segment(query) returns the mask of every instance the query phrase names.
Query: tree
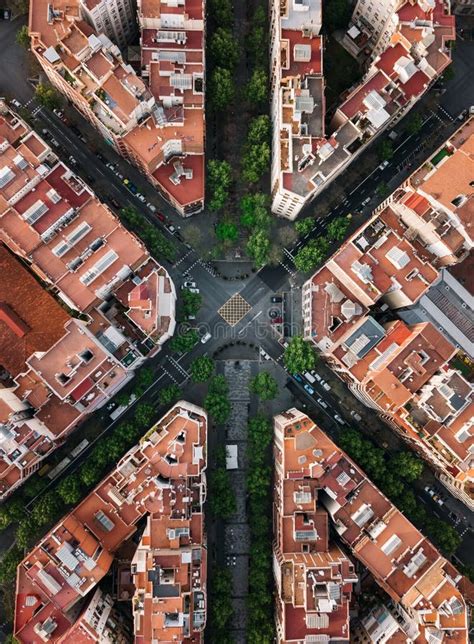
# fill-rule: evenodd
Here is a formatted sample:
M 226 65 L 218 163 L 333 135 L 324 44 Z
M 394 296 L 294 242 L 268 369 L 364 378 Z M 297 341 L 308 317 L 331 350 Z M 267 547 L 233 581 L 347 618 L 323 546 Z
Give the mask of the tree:
M 212 61 L 215 66 L 232 70 L 235 68 L 239 58 L 239 49 L 238 44 L 232 33 L 231 29 L 224 27 L 218 27 L 211 36 L 209 42 L 209 50 Z
M 336 240 L 340 241 L 344 239 L 347 229 L 349 225 L 349 219 L 346 217 L 338 217 L 329 223 L 327 229 L 328 236 L 330 240 Z
M 181 395 L 181 389 L 177 384 L 173 384 L 160 390 L 159 397 L 159 401 L 161 405 L 172 405 L 179 399 Z
M 269 202 L 268 197 L 265 193 L 257 192 L 259 193 L 247 194 L 241 198 L 240 203 L 241 218 L 240 219 L 242 226 L 249 229 L 260 228 L 260 229 L 267 228 L 270 226 L 271 219 L 269 213 Z
M 248 54 L 248 59 L 252 61 L 256 67 L 264 67 L 267 63 L 268 34 L 267 15 L 266 11 L 262 6 L 258 6 L 256 9 L 252 18 L 252 27 L 246 39 L 246 47 Z
M 223 207 L 227 201 L 229 196 L 229 190 L 232 184 L 232 169 L 230 165 L 227 161 L 222 161 L 211 159 L 208 163 L 207 167 L 208 173 L 208 187 L 211 197 L 209 201 L 209 206 L 210 210 L 215 211 Z
M 260 268 L 266 264 L 268 260 L 268 256 L 271 243 L 265 230 L 256 230 L 250 237 L 246 247 L 247 253 L 253 260 L 256 267 Z
M 351 5 L 345 0 L 331 0 L 325 4 L 324 19 L 324 23 L 327 30 L 331 33 L 339 29 L 346 29 L 351 16 Z
M 423 462 L 416 456 L 410 452 L 405 451 L 394 455 L 389 462 L 389 467 L 392 472 L 399 475 L 405 480 L 410 483 L 418 479 L 422 474 L 424 467 Z
M 380 142 L 378 148 L 378 152 L 380 157 L 382 161 L 387 161 L 392 159 L 394 154 L 393 145 L 391 140 L 385 139 Z
M 236 510 L 236 500 L 235 495 L 230 484 L 230 478 L 228 472 L 225 467 L 219 467 L 209 475 L 209 504 L 211 512 L 215 518 L 228 519 Z
M 212 376 L 214 372 L 215 367 L 214 362 L 210 357 L 206 356 L 200 356 L 191 363 L 190 368 L 191 377 L 194 382 L 205 382 L 209 380 Z
M 431 538 L 438 545 L 445 555 L 449 556 L 453 555 L 461 543 L 462 539 L 454 527 L 441 520 L 429 517 L 426 524 L 426 529 Z
M 25 517 L 24 503 L 18 498 L 13 498 L 8 501 L 2 506 L 0 506 L 0 530 L 7 528 L 11 523 L 19 521 Z
M 270 143 L 271 124 L 270 119 L 268 115 L 261 115 L 252 119 L 250 123 L 246 141 L 251 144 L 266 142 Z
M 383 198 L 387 197 L 390 193 L 390 192 L 389 188 L 385 182 L 381 182 L 377 187 L 377 193 L 379 197 Z
M 273 439 L 273 428 L 272 424 L 268 418 L 260 414 L 258 414 L 249 420 L 248 427 L 249 450 L 254 457 L 259 459 L 263 457 L 264 450 L 268 447 Z
M 63 500 L 53 491 L 48 491 L 36 500 L 35 504 L 31 512 L 31 517 L 37 526 L 45 525 L 52 522 L 56 519 L 63 508 Z
M 149 428 L 152 422 L 155 412 L 153 405 L 146 403 L 139 403 L 135 408 L 134 419 L 137 423 L 138 427 L 142 429 Z
M 215 230 L 216 232 L 216 236 L 220 241 L 229 242 L 235 242 L 238 237 L 238 230 L 237 225 L 227 219 L 218 223 Z
M 423 125 L 423 120 L 420 114 L 415 114 L 410 117 L 410 118 L 407 125 L 407 132 L 411 135 L 418 133 L 421 129 Z
M 229 27 L 232 25 L 234 17 L 232 3 L 228 0 L 211 0 L 208 4 L 209 8 L 209 17 L 213 20 L 215 24 L 220 26 Z
M 242 178 L 249 183 L 255 183 L 260 180 L 264 173 L 268 171 L 270 162 L 270 146 L 267 140 L 247 147 L 242 158 Z
M 77 475 L 73 473 L 69 475 L 61 481 L 57 487 L 57 492 L 64 502 L 69 505 L 76 505 L 79 501 L 81 499 L 82 493 L 80 480 Z
M 278 385 L 276 380 L 269 372 L 261 371 L 252 379 L 251 379 L 249 387 L 251 392 L 258 396 L 262 400 L 270 400 L 275 398 L 278 392 Z
M 246 96 L 250 103 L 257 106 L 266 102 L 268 98 L 268 77 L 266 71 L 260 68 L 256 68 L 253 72 L 246 88 Z
M 30 45 L 30 38 L 27 25 L 24 25 L 17 31 L 16 36 L 16 42 L 21 46 L 27 49 L 29 49 Z
M 31 541 L 33 537 L 37 534 L 37 529 L 38 527 L 34 519 L 30 516 L 29 516 L 20 521 L 15 534 L 16 542 L 19 547 L 23 549 L 27 547 Z
M 284 357 L 284 363 L 288 372 L 293 374 L 306 372 L 314 369 L 317 361 L 316 354 L 310 342 L 305 341 L 302 336 L 294 336 L 290 341 L 288 346 L 285 350 Z
M 36 87 L 35 94 L 36 98 L 41 105 L 51 110 L 61 107 L 61 100 L 59 95 L 54 88 L 40 83 Z
M 326 239 L 321 237 L 310 241 L 298 251 L 294 258 L 294 264 L 298 271 L 303 272 L 307 272 L 313 270 L 317 265 L 323 261 L 327 254 L 329 247 L 329 245 Z
M 217 67 L 212 71 L 209 86 L 209 100 L 211 105 L 216 112 L 225 111 L 234 98 L 235 90 L 232 72 L 228 68 Z
M 295 229 L 300 236 L 304 236 L 310 233 L 313 229 L 315 225 L 314 219 L 309 217 L 309 218 L 302 219 L 295 222 Z
M 170 344 L 171 349 L 179 353 L 185 353 L 191 350 L 195 346 L 199 339 L 198 333 L 194 329 L 190 329 L 187 331 L 183 332 L 176 336 L 171 339 Z
M 182 302 L 183 306 L 183 310 L 186 316 L 194 315 L 198 312 L 201 307 L 202 303 L 202 296 L 198 293 L 191 292 L 189 289 L 183 289 L 181 292 Z
M 102 467 L 92 460 L 89 460 L 84 463 L 80 472 L 80 478 L 83 483 L 88 487 L 89 487 L 96 483 L 99 479 L 102 473 Z
M 231 409 L 230 407 L 230 403 L 227 397 L 221 394 L 208 393 L 204 400 L 204 407 L 216 424 L 222 424 L 229 418 Z
M 22 548 L 15 544 L 6 552 L 0 561 L 0 583 L 12 583 L 16 578 L 17 567 L 23 558 L 24 554 Z
M 140 397 L 153 383 L 155 379 L 155 375 L 153 369 L 150 367 L 143 367 L 138 373 L 136 377 L 135 386 L 134 392 L 137 397 Z

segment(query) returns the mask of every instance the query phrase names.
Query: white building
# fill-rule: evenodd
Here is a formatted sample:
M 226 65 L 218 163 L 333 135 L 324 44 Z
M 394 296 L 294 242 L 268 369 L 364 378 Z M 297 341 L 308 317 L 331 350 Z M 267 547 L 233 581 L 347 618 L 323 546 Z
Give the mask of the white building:
M 94 29 L 98 33 L 104 33 L 116 44 L 122 49 L 126 46 L 128 42 L 137 30 L 137 25 L 135 15 L 135 9 L 133 0 L 81 0 L 81 11 L 84 18 Z

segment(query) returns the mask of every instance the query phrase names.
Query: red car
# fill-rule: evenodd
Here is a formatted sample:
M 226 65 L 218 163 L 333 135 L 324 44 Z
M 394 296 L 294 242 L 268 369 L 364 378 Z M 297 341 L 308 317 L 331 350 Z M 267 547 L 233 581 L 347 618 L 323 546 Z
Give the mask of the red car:
M 274 318 L 272 318 L 271 321 L 272 324 L 281 324 L 283 322 L 283 318 L 280 316 Z
M 166 218 L 163 214 L 158 212 L 157 214 L 156 212 L 156 217 L 162 222 L 166 222 Z

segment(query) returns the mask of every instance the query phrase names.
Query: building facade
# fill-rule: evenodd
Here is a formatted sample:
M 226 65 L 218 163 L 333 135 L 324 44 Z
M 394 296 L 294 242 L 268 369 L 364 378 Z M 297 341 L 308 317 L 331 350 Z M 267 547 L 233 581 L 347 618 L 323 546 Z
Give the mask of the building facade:
M 405 639 L 391 640 L 397 642 L 414 640 L 418 642 L 449 641 L 468 644 L 469 638 L 469 609 L 462 593 L 463 577 L 376 487 L 367 478 L 363 471 L 321 431 L 308 416 L 293 408 L 274 417 L 276 456 L 284 448 L 297 470 L 302 463 L 306 486 L 315 486 L 321 504 L 329 515 L 333 527 L 353 556 L 364 565 L 380 586 L 387 594 L 402 617 Z M 314 637 L 304 641 L 331 641 Z M 306 530 L 315 528 L 307 525 Z
M 64 642 L 74 640 L 88 642 L 130 642 L 132 637 L 115 613 L 112 599 L 95 588 L 112 567 L 116 551 L 135 534 L 139 520 L 148 517 L 147 527 L 141 536 L 130 570 L 136 588 L 132 602 L 136 642 L 201 642 L 206 619 L 206 560 L 203 507 L 206 495 L 207 437 L 207 418 L 204 410 L 181 400 L 119 461 L 116 468 L 69 514 L 54 527 L 25 558 L 18 567 L 14 631 L 18 642 Z
M 174 4 L 169 7 L 166 2 L 143 2 L 139 4 L 139 20 L 142 31 L 142 79 L 123 60 L 120 50 L 104 32 L 97 31 L 90 25 L 96 23 L 91 16 L 88 23 L 83 18 L 83 7 L 93 3 L 80 4 L 79 0 L 67 3 L 60 0 L 46 7 L 42 0 L 30 2 L 29 29 L 32 51 L 51 82 L 83 115 L 116 150 L 139 168 L 153 185 L 184 217 L 202 211 L 204 200 L 204 84 L 203 59 L 204 53 L 203 4 Z M 129 20 L 125 2 L 117 0 L 119 6 L 117 19 L 126 30 Z M 104 6 L 113 11 L 113 4 L 103 2 L 93 8 L 100 12 Z M 156 23 L 159 27 L 147 27 Z
M 435 81 L 450 62 L 448 42 L 455 39 L 454 17 L 449 14 L 449 6 L 441 0 L 415 3 L 390 0 L 375 3 L 359 0 L 354 16 L 360 21 L 352 25 L 345 40 L 347 49 L 356 56 L 363 49 L 368 55 L 367 69 L 360 84 L 350 89 L 344 100 L 338 105 L 329 127 L 325 127 L 325 107 L 323 61 L 323 38 L 319 34 L 322 18 L 321 1 L 314 0 L 302 3 L 289 1 L 271 3 L 271 108 L 273 131 L 271 189 L 272 193 L 272 211 L 279 216 L 294 219 L 305 205 L 343 171 L 373 139 L 403 116 Z M 363 25 L 362 6 L 366 14 L 368 26 Z

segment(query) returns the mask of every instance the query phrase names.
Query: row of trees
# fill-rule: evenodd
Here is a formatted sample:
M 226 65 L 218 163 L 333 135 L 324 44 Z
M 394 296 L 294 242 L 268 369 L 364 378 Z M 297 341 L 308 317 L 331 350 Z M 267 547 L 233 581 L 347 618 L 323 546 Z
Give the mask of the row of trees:
M 342 241 L 346 234 L 350 221 L 349 217 L 339 217 L 329 222 L 326 232 L 326 237 L 319 237 L 311 240 L 298 251 L 294 258 L 294 264 L 298 271 L 303 272 L 308 272 L 314 270 L 316 266 L 324 261 L 329 252 L 330 242 L 338 241 Z M 295 227 L 298 233 L 303 237 L 311 232 L 314 227 L 314 222 L 310 217 L 296 222 Z
M 120 210 L 120 216 L 124 223 L 140 237 L 146 244 L 152 255 L 161 261 L 164 258 L 171 262 L 175 261 L 176 255 L 176 248 L 173 243 L 164 236 L 156 227 L 149 223 L 143 215 L 137 211 L 134 207 L 128 206 Z
M 248 474 L 247 478 L 248 510 L 251 541 L 249 563 L 249 584 L 247 637 L 250 644 L 270 644 L 274 639 L 273 596 L 272 555 L 272 524 L 271 519 L 272 487 L 271 445 L 273 434 L 272 425 L 269 419 L 260 414 L 249 420 L 248 429 Z
M 228 395 L 228 384 L 224 375 L 216 375 L 211 378 L 208 387 L 208 392 L 204 399 L 204 407 L 216 424 L 222 424 L 230 417 L 231 407 Z
M 430 537 L 446 556 L 452 555 L 460 544 L 461 538 L 454 528 L 445 522 L 427 513 L 423 505 L 418 502 L 412 489 L 412 484 L 421 477 L 424 467 L 422 461 L 411 452 L 402 451 L 392 455 L 377 447 L 370 440 L 363 438 L 355 429 L 347 429 L 342 432 L 339 444 L 364 470 L 373 482 L 391 499 L 398 509 L 402 512 L 425 533 Z

